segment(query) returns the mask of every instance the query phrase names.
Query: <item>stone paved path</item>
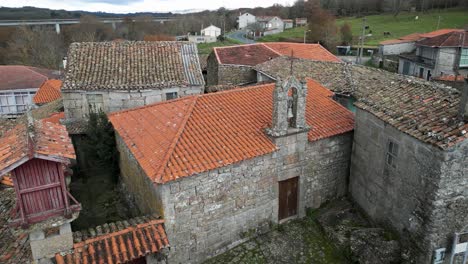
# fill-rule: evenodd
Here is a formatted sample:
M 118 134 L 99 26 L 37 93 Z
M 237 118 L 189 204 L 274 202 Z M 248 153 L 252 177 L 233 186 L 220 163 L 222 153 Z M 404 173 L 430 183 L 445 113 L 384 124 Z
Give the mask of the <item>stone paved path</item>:
M 247 263 L 258 264 L 268 263 L 349 263 L 342 252 L 335 248 L 331 242 L 327 239 L 317 223 L 312 219 L 314 218 L 310 216 L 300 220 L 296 220 L 278 227 L 274 230 L 264 235 L 254 238 L 247 242 L 238 246 L 223 254 L 207 261 L 205 264 L 232 263 Z

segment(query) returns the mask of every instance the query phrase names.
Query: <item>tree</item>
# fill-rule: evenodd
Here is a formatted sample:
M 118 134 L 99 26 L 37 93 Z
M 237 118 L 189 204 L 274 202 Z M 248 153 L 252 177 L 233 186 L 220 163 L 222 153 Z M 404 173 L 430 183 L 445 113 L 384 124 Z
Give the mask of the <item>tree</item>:
M 26 27 L 20 27 L 13 33 L 5 51 L 7 64 L 17 64 L 28 65 L 53 69 L 59 69 L 62 62 L 62 59 L 65 54 L 65 50 L 62 37 L 55 32 L 54 30 L 43 27 L 36 27 L 32 28 Z
M 310 0 L 305 3 L 305 13 L 309 23 L 309 28 L 310 32 L 307 39 L 310 42 L 318 42 L 330 50 L 334 50 L 335 47 L 338 42 L 337 35 L 338 29 L 335 22 L 335 17 L 329 12 L 321 8 L 319 0 Z
M 353 37 L 351 27 L 349 23 L 347 22 L 340 27 L 341 39 L 342 44 L 346 45 L 350 45 L 353 39 Z
M 64 30 L 64 34 L 69 42 L 90 42 L 111 40 L 115 37 L 112 29 L 110 25 L 105 24 L 99 21 L 96 17 L 88 15 L 83 15 L 80 19 L 80 23 L 75 25 L 70 26 Z

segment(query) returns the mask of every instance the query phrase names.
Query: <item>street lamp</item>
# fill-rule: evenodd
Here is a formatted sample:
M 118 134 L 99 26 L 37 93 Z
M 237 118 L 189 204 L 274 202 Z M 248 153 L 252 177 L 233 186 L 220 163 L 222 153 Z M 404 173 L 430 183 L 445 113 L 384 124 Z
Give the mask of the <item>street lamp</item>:
M 311 30 L 305 30 L 304 33 L 304 45 L 306 42 L 306 36 L 307 32 L 311 32 Z

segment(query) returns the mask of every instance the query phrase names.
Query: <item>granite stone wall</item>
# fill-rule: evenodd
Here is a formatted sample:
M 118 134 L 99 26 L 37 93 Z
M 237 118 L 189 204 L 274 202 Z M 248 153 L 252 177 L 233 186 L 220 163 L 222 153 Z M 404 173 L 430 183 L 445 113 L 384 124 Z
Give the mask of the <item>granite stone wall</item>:
M 272 139 L 278 145 L 278 151 L 218 169 L 185 178 L 163 185 L 161 197 L 164 205 L 165 224 L 171 246 L 169 263 L 199 263 L 207 258 L 218 254 L 238 244 L 251 235 L 265 232 L 278 222 L 278 181 L 299 177 L 298 217 L 304 216 L 307 208 L 316 208 L 325 202 L 343 196 L 346 191 L 346 181 L 348 177 L 352 133 L 308 143 L 306 132 L 290 134 Z
M 418 140 L 403 133 L 366 111 L 357 109 L 353 150 L 351 162 L 350 191 L 353 198 L 362 209 L 375 221 L 392 227 L 401 234 L 407 247 L 411 249 L 413 258 L 419 263 L 429 263 L 434 249 L 449 246 L 448 242 L 453 234 L 467 224 L 467 165 L 467 142 L 448 151 L 444 151 L 431 145 L 423 143 Z M 387 163 L 387 157 L 389 140 L 398 145 L 397 155 L 392 166 Z
M 195 86 L 193 87 L 176 87 L 163 89 L 127 91 L 62 91 L 63 102 L 64 106 L 65 114 L 67 120 L 77 120 L 85 118 L 90 112 L 88 99 L 89 100 L 90 96 L 100 96 L 100 101 L 102 97 L 102 102 L 99 107 L 106 112 L 113 112 L 142 106 L 158 102 L 165 101 L 167 93 L 177 92 L 178 97 L 181 97 L 203 93 L 205 87 L 199 86 Z
M 257 80 L 257 75 L 256 71 L 249 66 L 235 65 L 227 65 L 219 64 L 213 52 L 208 58 L 207 71 L 207 86 L 224 85 L 239 85 L 251 83 L 255 83 Z

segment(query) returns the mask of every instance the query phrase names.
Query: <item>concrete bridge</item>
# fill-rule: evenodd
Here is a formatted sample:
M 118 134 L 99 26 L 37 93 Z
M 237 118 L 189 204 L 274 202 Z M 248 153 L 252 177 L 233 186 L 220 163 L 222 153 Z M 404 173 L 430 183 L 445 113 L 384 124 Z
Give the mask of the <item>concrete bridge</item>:
M 80 19 L 34 19 L 32 20 L 0 20 L 0 26 L 7 26 L 11 27 L 16 26 L 24 26 L 47 25 L 55 25 L 55 28 L 58 35 L 61 31 L 60 26 L 63 25 L 67 25 L 76 24 L 80 23 Z M 112 24 L 112 26 L 115 30 L 117 23 L 121 23 L 126 20 L 130 19 L 134 22 L 137 20 L 133 18 L 97 18 L 100 22 L 108 24 Z M 158 17 L 151 20 L 155 22 L 159 22 L 162 24 L 165 22 L 175 20 L 175 17 Z

